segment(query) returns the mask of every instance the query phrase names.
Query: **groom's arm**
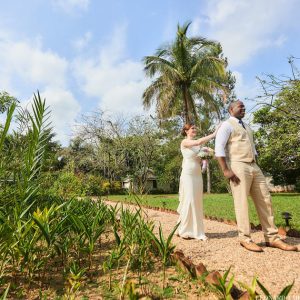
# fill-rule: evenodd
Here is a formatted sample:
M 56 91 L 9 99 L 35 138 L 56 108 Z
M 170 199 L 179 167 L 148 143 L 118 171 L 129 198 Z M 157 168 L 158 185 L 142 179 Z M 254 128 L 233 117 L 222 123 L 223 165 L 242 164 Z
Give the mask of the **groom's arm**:
M 220 167 L 225 177 L 237 184 L 241 181 L 240 180 L 228 166 L 225 159 L 226 155 L 225 152 L 225 148 L 232 131 L 232 127 L 231 126 L 228 122 L 224 122 L 219 129 L 216 136 L 215 147 L 215 155 L 218 161 Z

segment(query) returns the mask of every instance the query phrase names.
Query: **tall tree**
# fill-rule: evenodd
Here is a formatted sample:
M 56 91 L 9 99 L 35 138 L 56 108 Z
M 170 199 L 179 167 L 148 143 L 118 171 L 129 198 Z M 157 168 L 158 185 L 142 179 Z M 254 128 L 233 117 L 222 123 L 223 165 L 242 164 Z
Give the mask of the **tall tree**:
M 261 125 L 256 133 L 256 137 L 258 142 L 258 147 L 260 163 L 265 170 L 272 174 L 275 184 L 287 184 L 296 183 L 297 179 L 300 181 L 300 136 L 299 132 L 300 122 L 300 80 L 295 79 L 281 89 L 280 93 L 276 95 L 275 99 L 270 105 L 266 105 L 254 113 L 254 122 Z
M 291 184 L 295 183 L 300 191 L 300 137 L 299 133 L 300 121 L 300 72 L 297 64 L 300 60 L 292 56 L 287 59 L 291 70 L 291 75 L 280 75 L 266 74 L 263 78 L 257 77 L 261 85 L 262 94 L 256 97 L 257 106 L 261 106 L 254 114 L 254 122 L 260 125 L 256 133 L 256 138 L 258 143 L 259 159 L 262 168 L 273 176 L 274 184 Z
M 126 119 L 120 115 L 111 116 L 102 111 L 98 111 L 90 115 L 83 116 L 82 124 L 78 124 L 77 137 L 72 143 L 69 155 L 73 157 L 79 172 L 85 171 L 97 173 L 108 179 L 111 184 L 116 181 L 128 176 L 132 177 L 141 193 L 145 192 L 148 178 L 147 176 L 149 171 L 153 170 L 159 157 L 160 140 L 159 139 L 159 129 L 155 121 L 150 118 L 139 116 Z
M 187 32 L 191 23 L 187 23 L 182 26 L 178 25 L 177 36 L 174 42 L 158 49 L 154 56 L 145 56 L 144 61 L 146 75 L 154 79 L 150 85 L 143 93 L 143 104 L 145 108 L 150 108 L 153 103 L 156 103 L 156 108 L 159 118 L 162 119 L 178 115 L 183 117 L 185 122 L 199 121 L 197 110 L 197 105 L 207 106 L 212 111 L 219 112 L 219 106 L 215 96 L 222 94 L 224 97 L 228 89 L 228 74 L 226 71 L 226 59 L 223 58 L 221 44 L 201 37 L 188 37 Z
M 6 92 L 5 91 L 1 91 L 0 94 L 0 113 L 3 113 L 8 110 L 8 108 L 12 105 L 10 104 L 16 103 L 16 104 L 20 102 L 17 99 Z

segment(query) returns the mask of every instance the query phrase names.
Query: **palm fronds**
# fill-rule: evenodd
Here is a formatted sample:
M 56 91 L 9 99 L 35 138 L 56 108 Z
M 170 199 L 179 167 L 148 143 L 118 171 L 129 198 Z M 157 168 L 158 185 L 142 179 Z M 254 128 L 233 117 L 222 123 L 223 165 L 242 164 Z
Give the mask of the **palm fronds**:
M 35 195 L 38 188 L 38 176 L 40 172 L 43 162 L 47 145 L 51 135 L 51 130 L 49 118 L 50 118 L 50 112 L 44 100 L 41 99 L 39 92 L 37 92 L 34 96 L 32 107 L 32 114 L 29 114 L 30 126 L 27 137 L 28 141 L 28 146 L 24 158 L 24 163 L 22 173 L 19 179 L 19 185 L 22 201 L 26 202 Z
M 182 26 L 178 25 L 176 38 L 174 42 L 158 49 L 156 55 L 146 56 L 143 60 L 145 67 L 145 72 L 147 76 L 154 79 L 144 92 L 143 97 L 143 105 L 147 110 L 156 102 L 156 109 L 159 118 L 167 118 L 176 115 L 184 115 L 185 122 L 199 121 L 196 101 L 201 98 L 206 105 L 207 99 L 215 101 L 214 107 L 221 105 L 217 100 L 217 95 L 227 93 L 227 73 L 225 69 L 227 64 L 226 60 L 222 56 L 222 49 L 219 43 L 200 37 L 188 38 L 187 33 L 191 23 L 187 22 Z

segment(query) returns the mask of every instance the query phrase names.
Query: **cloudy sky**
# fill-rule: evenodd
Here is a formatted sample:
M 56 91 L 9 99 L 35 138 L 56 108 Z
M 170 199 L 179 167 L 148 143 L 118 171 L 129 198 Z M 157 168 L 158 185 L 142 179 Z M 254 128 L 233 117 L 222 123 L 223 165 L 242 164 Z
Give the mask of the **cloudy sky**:
M 300 57 L 300 23 L 298 15 L 300 8 L 300 1 L 296 0 L 156 0 L 8 0 L 1 0 L 0 5 L 0 91 L 6 91 L 17 98 L 23 103 L 27 103 L 38 89 L 50 105 L 57 138 L 65 146 L 70 139 L 72 125 L 82 114 L 101 109 L 128 114 L 143 113 L 141 94 L 150 81 L 145 78 L 141 61 L 144 55 L 152 55 L 159 46 L 174 39 L 177 25 L 192 20 L 190 34 L 204 36 L 221 42 L 225 54 L 229 61 L 229 69 L 233 71 L 237 79 L 236 94 L 242 99 L 251 98 L 259 94 L 258 86 L 255 77 L 266 73 L 290 75 L 290 70 L 286 59 L 290 56 Z

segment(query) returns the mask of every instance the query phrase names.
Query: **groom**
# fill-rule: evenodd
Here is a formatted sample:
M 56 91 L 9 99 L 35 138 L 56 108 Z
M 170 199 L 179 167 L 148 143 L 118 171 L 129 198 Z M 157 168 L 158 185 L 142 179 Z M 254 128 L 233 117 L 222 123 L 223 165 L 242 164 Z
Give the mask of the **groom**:
M 253 134 L 249 126 L 245 124 L 242 120 L 245 114 L 245 107 L 242 101 L 238 100 L 231 103 L 229 107 L 230 118 L 222 124 L 217 133 L 215 144 L 215 154 L 225 177 L 229 179 L 234 200 L 235 211 L 240 240 L 240 243 L 245 249 L 256 252 L 263 252 L 262 248 L 251 240 L 250 231 L 251 229 L 249 219 L 247 196 L 250 194 L 254 202 L 263 230 L 266 243 L 266 246 L 277 248 L 287 251 L 297 251 L 297 247 L 286 244 L 279 238 L 277 229 L 274 223 L 274 218 L 270 194 L 266 182 L 264 175 L 256 163 L 256 158 L 257 154 L 253 140 Z

